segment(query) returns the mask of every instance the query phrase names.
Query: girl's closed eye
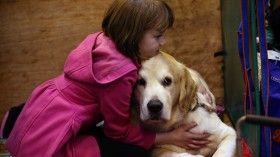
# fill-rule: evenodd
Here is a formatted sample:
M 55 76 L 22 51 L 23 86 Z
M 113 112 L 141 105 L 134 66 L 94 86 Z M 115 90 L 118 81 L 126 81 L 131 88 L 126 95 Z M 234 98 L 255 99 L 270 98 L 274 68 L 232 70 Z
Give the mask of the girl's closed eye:
M 154 37 L 158 39 L 163 36 L 163 34 L 158 34 L 160 35 L 157 35 Z
M 157 39 L 158 39 L 164 36 L 164 32 L 160 32 L 156 34 L 155 37 Z

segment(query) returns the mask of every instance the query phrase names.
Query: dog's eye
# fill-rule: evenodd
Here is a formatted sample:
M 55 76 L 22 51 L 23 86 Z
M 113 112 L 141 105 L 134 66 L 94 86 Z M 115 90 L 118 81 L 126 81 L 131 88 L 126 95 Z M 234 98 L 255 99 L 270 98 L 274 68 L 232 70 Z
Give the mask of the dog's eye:
M 169 86 L 172 82 L 171 78 L 166 77 L 163 82 L 164 87 L 165 86 Z
M 146 81 L 142 78 L 137 80 L 137 84 L 140 85 L 145 86 L 146 85 Z

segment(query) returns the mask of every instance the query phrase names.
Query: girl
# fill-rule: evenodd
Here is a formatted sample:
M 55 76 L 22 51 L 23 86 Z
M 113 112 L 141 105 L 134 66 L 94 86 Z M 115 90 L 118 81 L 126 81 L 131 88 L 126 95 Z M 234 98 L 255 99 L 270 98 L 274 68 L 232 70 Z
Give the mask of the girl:
M 146 152 L 153 144 L 164 143 L 170 143 L 185 147 L 194 149 L 202 146 L 209 142 L 204 139 L 208 136 L 207 134 L 197 135 L 193 135 L 185 131 L 195 126 L 194 124 L 181 127 L 169 133 L 158 134 L 130 124 L 129 112 L 130 100 L 137 77 L 137 71 L 140 66 L 141 59 L 149 58 L 158 53 L 161 46 L 166 42 L 163 34 L 167 28 L 171 27 L 174 19 L 172 11 L 168 5 L 162 0 L 116 0 L 111 5 L 105 15 L 102 25 L 103 31 L 89 35 L 78 47 L 71 52 L 66 61 L 63 74 L 42 84 L 35 89 L 23 109 L 6 143 L 11 155 L 17 157 L 44 156 L 48 157 L 53 156 L 57 157 L 68 156 L 96 157 L 101 156 L 147 156 Z M 104 124 L 103 128 L 106 138 L 100 137 L 96 130 L 90 133 L 89 128 L 104 120 Z

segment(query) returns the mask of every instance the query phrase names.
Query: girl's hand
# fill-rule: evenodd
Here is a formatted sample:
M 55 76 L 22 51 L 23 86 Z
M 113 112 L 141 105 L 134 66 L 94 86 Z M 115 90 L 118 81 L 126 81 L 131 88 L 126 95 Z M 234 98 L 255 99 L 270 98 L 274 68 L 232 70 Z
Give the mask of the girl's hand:
M 172 131 L 167 133 L 157 134 L 155 143 L 160 144 L 173 144 L 182 147 L 186 149 L 198 149 L 203 147 L 210 143 L 211 142 L 206 139 L 211 135 L 206 133 L 204 134 L 194 134 L 188 131 L 193 128 L 198 124 L 195 123 L 191 123 L 189 124 L 185 124 L 176 129 Z
M 202 134 L 195 134 L 188 131 L 193 128 L 198 124 L 194 123 L 189 123 L 191 124 L 185 124 L 176 129 L 171 132 L 170 133 L 174 140 L 174 144 L 178 146 L 182 147 L 186 149 L 198 149 L 203 147 L 210 143 L 211 142 L 206 139 L 211 135 L 206 133 Z

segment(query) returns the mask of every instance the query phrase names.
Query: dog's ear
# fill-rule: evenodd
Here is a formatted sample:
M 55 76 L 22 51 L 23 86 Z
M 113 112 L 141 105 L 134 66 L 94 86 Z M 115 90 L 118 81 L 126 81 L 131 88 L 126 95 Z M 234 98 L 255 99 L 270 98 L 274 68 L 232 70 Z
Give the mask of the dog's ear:
M 190 73 L 187 68 L 184 68 L 184 71 L 180 81 L 181 83 L 180 90 L 179 105 L 181 110 L 185 112 L 187 112 L 190 108 L 193 103 L 195 103 L 195 97 L 197 89 L 195 82 L 192 78 Z
M 216 102 L 215 97 L 211 91 L 210 90 L 207 84 L 200 74 L 198 72 L 194 71 L 193 71 L 196 76 L 198 79 L 199 84 L 201 84 L 201 86 L 205 89 L 207 94 L 206 94 L 208 101 L 208 103 L 214 107 L 216 107 Z M 198 89 L 197 89 L 198 91 L 200 90 Z

